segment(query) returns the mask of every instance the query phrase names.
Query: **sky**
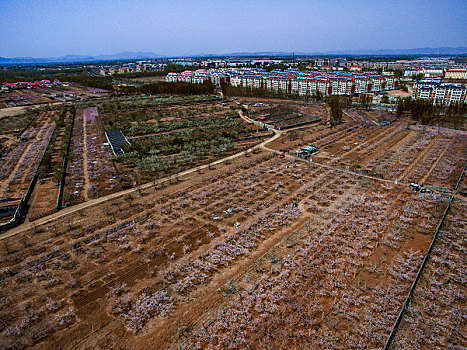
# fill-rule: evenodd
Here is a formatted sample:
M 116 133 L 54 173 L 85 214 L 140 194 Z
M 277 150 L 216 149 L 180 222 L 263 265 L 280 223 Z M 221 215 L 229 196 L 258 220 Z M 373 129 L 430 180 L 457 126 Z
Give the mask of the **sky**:
M 219 54 L 239 52 L 307 52 L 345 51 L 363 49 L 404 49 L 426 47 L 467 46 L 467 0 L 441 0 L 346 0 L 309 1 L 289 0 L 129 0 L 0 0 L 0 57 L 53 57 L 67 55 L 88 55 L 111 54 L 124 51 L 151 52 L 168 56 L 183 56 L 203 54 Z

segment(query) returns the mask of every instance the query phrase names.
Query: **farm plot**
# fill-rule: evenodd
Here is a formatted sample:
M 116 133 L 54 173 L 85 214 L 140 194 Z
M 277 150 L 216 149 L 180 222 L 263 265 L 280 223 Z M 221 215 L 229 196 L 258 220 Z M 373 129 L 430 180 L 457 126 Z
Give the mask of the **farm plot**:
M 346 116 L 350 117 L 352 120 L 357 121 L 363 124 L 368 125 L 376 125 L 377 123 L 374 119 L 370 118 L 368 118 L 366 114 L 361 111 L 357 111 L 357 110 L 353 108 L 351 109 L 344 109 L 343 111 L 343 115 Z
M 183 96 L 185 97 L 169 96 L 146 97 L 144 96 L 125 96 L 121 97 L 108 97 L 104 99 L 104 103 L 99 105 L 99 112 L 102 117 L 104 122 L 115 127 L 119 124 L 129 125 L 130 123 L 125 124 L 125 121 L 130 114 L 132 121 L 144 121 L 152 119 L 153 116 L 157 116 L 160 107 L 173 108 L 174 112 L 182 112 L 192 105 L 196 105 L 202 108 L 219 100 L 211 96 Z M 128 115 L 121 117 L 118 111 Z
M 31 122 L 38 114 L 27 111 L 26 107 L 12 107 L 14 108 L 1 109 L 2 115 L 0 119 L 0 133 L 6 135 L 10 135 L 17 134 L 27 127 Z
M 279 129 L 279 130 L 293 127 L 295 126 L 304 125 L 321 122 L 321 118 L 317 116 L 308 116 L 296 115 L 298 116 L 291 117 L 284 119 L 279 120 L 273 123 L 275 127 Z
M 465 235 L 467 224 L 465 213 L 467 212 L 467 202 L 455 200 L 439 235 L 436 244 L 415 291 L 413 298 L 399 328 L 392 346 L 393 349 L 423 348 L 442 348 L 446 349 L 458 345 L 467 344 L 467 337 L 465 331 L 466 320 L 465 298 L 465 281 L 467 277 L 465 266 L 461 263 L 466 260 Z
M 168 173 L 172 174 L 240 151 L 258 142 L 259 138 L 269 136 L 269 131 L 261 130 L 252 125 L 246 125 L 239 119 L 236 110 L 228 105 L 216 102 L 200 100 L 200 98 L 190 97 L 191 98 L 153 99 L 142 100 L 144 108 L 135 104 L 133 100 L 128 101 L 122 100 L 113 104 L 108 102 L 99 106 L 105 130 L 121 130 L 131 143 L 123 149 L 124 153 L 117 158 L 119 171 L 131 178 L 136 182 L 147 182 Z
M 445 184 L 451 184 L 452 187 L 457 181 L 463 169 L 463 164 L 465 165 L 467 161 L 467 133 L 456 133 L 451 136 L 451 140 L 444 150 L 443 156 L 438 158 L 436 162 L 432 166 L 429 173 L 425 176 L 424 181 L 429 184 L 435 186 L 445 186 Z
M 34 89 L 23 89 L 21 90 L 15 90 L 10 92 L 4 93 L 0 95 L 0 101 L 5 107 L 22 106 L 33 105 L 33 104 L 53 102 L 54 100 L 53 98 L 42 96 L 42 93 L 34 91 Z
M 112 162 L 112 154 L 110 148 L 104 149 L 105 136 L 103 136 L 100 127 L 101 121 L 96 107 L 89 107 L 82 109 L 77 109 L 74 122 L 72 139 L 71 144 L 71 155 L 68 167 L 64 195 L 64 205 L 70 205 L 75 204 L 110 193 L 115 192 L 121 189 L 115 169 Z
M 370 151 L 358 160 L 358 165 L 364 169 L 377 173 L 385 178 L 396 179 L 401 181 L 421 183 L 433 186 L 443 186 L 452 189 L 456 183 L 467 157 L 467 135 L 459 132 L 444 132 L 440 133 L 433 128 L 421 129 L 414 127 L 410 127 L 400 132 L 390 133 L 382 140 L 380 150 Z
M 345 123 L 333 128 L 310 129 L 311 133 L 304 131 L 297 133 L 294 141 L 288 141 L 284 143 L 284 139 L 291 138 L 288 134 L 273 144 L 273 148 L 291 152 L 305 145 L 311 145 L 317 147 L 319 152 L 313 155 L 313 162 L 333 165 L 366 174 L 382 178 L 448 188 L 453 189 L 467 159 L 467 134 L 458 131 L 442 130 L 430 127 L 409 126 L 405 120 L 400 120 L 388 126 L 365 126 L 355 121 Z
M 103 220 L 86 220 L 90 225 L 82 226 L 74 233 L 70 232 L 73 241 L 63 240 L 57 226 L 48 227 L 40 241 L 46 242 L 44 248 L 32 253 L 25 263 L 19 263 L 18 267 L 25 275 L 26 280 L 32 278 L 39 284 L 46 283 L 44 294 L 35 301 L 48 297 L 52 299 L 51 311 L 59 318 L 69 312 L 67 301 L 74 295 L 76 314 L 70 312 L 64 325 L 79 317 L 90 318 L 83 323 L 79 321 L 77 327 L 87 327 L 88 321 L 93 328 L 102 325 L 101 320 L 109 320 L 110 315 L 106 316 L 108 301 L 104 297 L 109 291 L 108 287 L 121 282 L 131 287 L 137 278 L 146 277 L 146 282 L 155 280 L 152 276 L 158 276 L 158 283 L 175 284 L 168 273 L 166 282 L 160 270 L 165 266 L 170 271 L 176 267 L 168 267 L 169 262 L 176 262 L 183 255 L 189 253 L 200 254 L 210 242 L 221 236 L 220 241 L 226 241 L 227 246 L 235 247 L 235 243 L 229 237 L 228 233 L 232 228 L 225 223 L 229 220 L 244 221 L 246 217 L 241 218 L 244 212 L 258 211 L 255 221 L 263 222 L 269 229 L 265 234 L 289 220 L 297 213 L 297 208 L 274 206 L 269 209 L 269 214 L 265 212 L 270 204 L 262 202 L 257 204 L 253 197 L 243 204 L 240 195 L 238 201 L 242 205 L 238 212 L 229 211 L 225 220 L 206 215 L 205 210 L 213 210 L 212 215 L 216 215 L 217 205 L 213 202 L 237 188 L 245 174 L 246 169 L 236 175 L 235 181 L 228 185 L 221 177 L 212 185 L 202 186 L 182 195 L 187 199 L 179 202 L 180 191 L 168 197 L 140 200 L 127 200 L 104 210 Z M 28 304 L 26 313 L 30 312 L 46 323 L 31 321 L 36 325 L 32 331 L 50 333 L 55 325 L 54 316 L 40 307 L 36 308 Z M 86 311 L 90 303 L 94 305 L 97 299 L 102 313 L 97 320 Z M 40 277 L 36 280 L 36 267 L 51 274 L 52 279 L 48 283 Z M 233 261 L 237 255 L 231 252 L 227 260 L 217 262 L 218 268 Z M 265 194 L 270 186 L 265 185 L 260 191 L 265 199 L 276 195 L 271 191 Z M 106 218 L 115 218 L 115 210 L 120 211 L 118 220 L 106 223 Z M 143 286 L 135 286 L 135 303 Z M 77 262 L 86 257 L 84 265 L 65 262 L 70 259 Z M 226 254 L 221 248 L 213 243 L 211 249 Z M 14 312 L 7 318 L 11 320 L 21 315 Z M 128 319 L 128 327 L 137 331 L 141 326 L 132 326 Z M 127 322 L 123 314 L 119 319 L 124 326 Z M 181 271 L 177 273 L 188 276 L 189 271 Z M 9 280 L 19 282 L 22 278 L 16 279 L 16 275 Z M 259 180 L 260 173 L 256 171 L 255 181 Z M 242 245 L 250 240 L 245 236 Z M 77 287 L 83 288 L 81 293 L 77 293 Z M 60 227 L 64 229 L 67 225 L 65 221 Z M 190 213 L 194 212 L 199 212 L 193 218 Z M 20 287 L 16 282 L 10 286 Z M 230 171 L 219 176 L 225 177 Z M 101 250 L 110 248 L 106 253 Z M 59 280 L 66 281 L 64 286 Z M 149 209 L 144 213 L 145 205 Z M 27 239 L 24 244 L 29 245 Z
M 67 86 L 61 87 L 55 87 L 51 89 L 65 92 L 66 93 L 72 93 L 78 96 L 90 98 L 88 97 L 97 97 L 106 96 L 109 92 L 109 91 L 97 88 L 91 88 L 86 86 L 82 86 L 77 84 L 72 84 Z
M 56 211 L 57 201 L 59 189 L 59 184 L 63 171 L 64 159 L 67 152 L 67 148 L 71 135 L 71 130 L 74 113 L 74 107 L 67 107 L 59 112 L 58 116 L 55 120 L 56 126 L 37 172 L 39 180 L 36 184 L 30 201 L 28 215 L 29 220 L 33 220 L 50 214 Z
M 18 140 L 3 150 L 0 157 L 0 194 L 2 199 L 13 197 L 17 198 L 24 196 L 35 173 L 55 127 L 53 120 L 53 116 L 55 112 L 41 112 L 34 122 L 20 135 Z
M 3 283 L 0 298 L 4 306 L 0 312 L 5 324 L 1 331 L 2 346 L 97 348 L 144 348 L 149 341 L 156 349 L 178 344 L 193 348 L 206 346 L 240 348 L 247 346 L 270 348 L 283 342 L 286 347 L 292 348 L 323 340 L 343 346 L 347 329 L 354 325 L 351 335 L 356 342 L 371 338 L 367 344 L 380 344 L 382 337 L 390 331 L 378 310 L 369 301 L 388 285 L 393 289 L 394 301 L 384 309 L 390 319 L 396 315 L 404 293 L 443 210 L 443 204 L 408 191 L 407 186 L 358 177 L 338 171 L 269 155 L 253 156 L 237 168 L 223 168 L 196 178 L 193 183 L 180 183 L 171 187 L 118 200 L 65 217 L 29 232 L 4 240 L 0 263 Z M 354 299 L 368 306 L 368 314 L 377 319 L 375 338 L 357 332 L 369 325 L 367 315 L 357 314 Z M 346 302 L 352 305 L 346 318 L 337 311 L 345 308 Z M 370 299 L 361 298 L 360 291 L 364 289 Z M 326 330 L 338 321 L 337 330 Z
M 95 97 L 100 97 L 108 95 L 107 91 L 100 89 L 94 89 L 74 84 L 67 86 L 56 86 L 40 87 L 36 86 L 31 88 L 20 89 L 0 94 L 0 106 L 8 107 L 17 106 L 25 106 L 37 104 L 42 104 L 59 101 L 94 98 Z
M 392 113 L 382 110 L 371 110 L 357 109 L 354 108 L 350 109 L 344 109 L 344 113 L 350 116 L 357 120 L 365 123 L 366 124 L 378 124 L 382 122 L 392 122 L 396 120 L 396 116 Z
M 358 183 L 365 191 L 356 191 L 356 187 L 347 180 L 348 189 L 340 192 L 355 192 L 349 197 L 330 201 L 326 200 L 317 208 L 321 215 L 314 217 L 295 235 L 291 235 L 255 265 L 244 277 L 232 284 L 234 297 L 210 314 L 194 334 L 180 341 L 188 349 L 202 349 L 211 346 L 237 349 L 248 348 L 268 349 L 281 347 L 290 349 L 317 348 L 379 348 L 384 344 L 423 257 L 423 252 L 429 245 L 432 232 L 443 211 L 438 209 L 433 216 L 428 212 L 436 208 L 436 204 L 423 198 L 413 198 L 403 190 L 396 196 L 397 186 L 378 183 Z M 407 228 L 411 237 L 402 234 Z M 324 192 L 317 196 L 327 198 Z M 420 210 L 424 213 L 421 218 L 418 214 Z M 339 186 L 334 185 L 334 190 L 339 190 Z M 404 208 L 400 213 L 399 206 Z
M 347 166 L 360 165 L 361 161 L 376 153 L 385 147 L 387 142 L 391 137 L 398 136 L 404 130 L 405 126 L 401 123 L 394 124 L 386 127 L 364 126 L 354 121 L 348 123 L 342 124 L 337 127 L 312 137 L 308 142 L 315 144 L 325 152 L 318 154 L 316 160 L 326 162 L 337 163 Z
M 248 111 L 251 117 L 264 123 L 274 125 L 275 127 L 284 129 L 296 125 L 301 125 L 309 123 L 319 122 L 326 114 L 326 110 L 324 106 L 320 104 L 290 102 L 278 104 L 274 104 L 269 108 L 260 107 L 256 108 L 258 104 L 250 102 Z M 261 106 L 270 106 L 260 103 Z M 309 114 L 310 110 L 315 114 Z
M 137 136 L 160 132 L 166 132 L 183 128 L 188 128 L 196 126 L 196 120 L 190 124 L 190 119 L 209 117 L 221 117 L 236 116 L 235 111 L 230 111 L 230 115 L 225 115 L 225 111 L 230 109 L 214 102 L 218 100 L 204 96 L 193 96 L 191 97 L 167 97 L 149 98 L 139 97 L 112 99 L 105 102 L 99 105 L 99 112 L 101 116 L 105 130 L 114 129 L 122 130 L 127 136 Z
M 226 155 L 235 151 L 235 146 L 231 140 L 239 139 L 250 135 L 243 123 L 232 119 L 213 119 L 200 121 L 196 128 L 149 136 L 144 138 L 135 138 L 131 140 L 132 146 L 129 151 L 125 155 L 121 156 L 124 164 L 130 165 L 134 164 L 143 171 L 152 172 L 159 170 L 166 171 L 174 167 L 183 167 L 183 165 L 192 164 L 201 160 L 211 159 L 215 156 Z

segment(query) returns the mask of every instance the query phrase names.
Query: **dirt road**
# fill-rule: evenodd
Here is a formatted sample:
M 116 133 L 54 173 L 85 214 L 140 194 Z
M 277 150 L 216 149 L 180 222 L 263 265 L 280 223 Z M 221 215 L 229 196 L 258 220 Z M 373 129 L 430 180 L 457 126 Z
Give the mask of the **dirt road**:
M 126 190 L 115 193 L 95 199 L 90 200 L 62 210 L 60 211 L 32 222 L 28 222 L 5 232 L 0 235 L 0 240 L 10 237 L 23 232 L 49 223 L 61 218 L 80 211 L 80 210 L 89 208 L 111 200 L 131 194 L 166 183 L 172 180 L 175 176 L 179 178 L 187 177 L 200 171 L 229 161 L 245 155 L 246 153 L 250 153 L 257 149 L 264 149 L 265 145 L 275 140 L 281 136 L 281 133 L 273 130 L 275 134 L 270 138 L 254 146 L 247 150 L 218 160 L 211 163 L 192 168 L 174 175 L 163 178 L 155 182 L 151 182 Z

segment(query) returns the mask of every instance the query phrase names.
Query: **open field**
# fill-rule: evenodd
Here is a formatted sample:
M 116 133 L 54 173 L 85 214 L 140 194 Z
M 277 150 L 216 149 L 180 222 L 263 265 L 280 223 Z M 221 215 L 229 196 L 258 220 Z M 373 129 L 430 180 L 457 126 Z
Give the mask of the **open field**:
M 174 173 L 236 153 L 253 145 L 262 137 L 267 137 L 271 133 L 252 125 L 247 125 L 239 118 L 235 108 L 230 104 L 222 103 L 217 99 L 210 96 L 196 96 L 192 97 L 162 97 L 145 99 L 123 100 L 99 104 L 98 109 L 104 130 L 121 130 L 132 146 L 125 149 L 125 154 L 118 157 L 116 166 L 121 177 L 126 176 L 123 181 L 134 183 L 147 182 L 164 175 Z
M 0 118 L 6 117 L 19 115 L 23 114 L 27 111 L 28 107 L 24 106 L 19 106 L 21 107 L 9 107 L 0 109 Z
M 56 102 L 61 102 L 78 100 L 104 96 L 108 94 L 108 92 L 104 90 L 91 88 L 73 84 L 67 86 L 36 87 L 13 90 L 8 92 L 0 93 L 0 108 L 6 108 L 18 106 L 26 106 L 38 104 L 42 104 Z
M 3 195 L 2 199 L 23 197 L 35 173 L 41 158 L 47 147 L 46 157 L 31 197 L 28 218 L 34 220 L 55 212 L 57 205 L 70 206 L 144 183 L 237 153 L 250 147 L 273 135 L 270 131 L 246 124 L 239 118 L 236 109 L 212 96 L 200 96 L 182 97 L 164 96 L 154 97 L 134 96 L 110 97 L 78 103 L 74 106 L 66 105 L 54 111 L 18 114 L 0 119 L 0 124 L 3 167 L 3 179 L 0 185 Z M 114 156 L 103 131 L 116 129 L 122 131 L 130 139 L 131 145 L 119 158 Z M 68 161 L 64 173 L 63 162 L 68 155 Z M 54 131 L 53 125 L 60 120 L 59 127 Z M 60 183 L 64 184 L 62 193 L 60 189 Z
M 41 112 L 35 118 L 31 125 L 19 135 L 17 140 L 4 149 L 2 151 L 0 158 L 0 166 L 1 170 L 0 177 L 0 194 L 2 199 L 23 197 L 34 175 L 51 136 L 55 127 L 55 123 L 53 120 L 54 112 Z
M 306 145 L 312 145 L 318 148 L 319 152 L 312 156 L 313 162 L 335 166 L 382 178 L 407 182 L 412 182 L 434 186 L 443 187 L 449 190 L 453 189 L 467 159 L 467 133 L 448 129 L 440 129 L 408 124 L 407 120 L 400 120 L 387 126 L 378 126 L 354 121 L 340 125 L 332 129 L 317 126 L 312 134 L 305 130 L 296 133 L 293 138 L 286 136 L 276 141 L 271 147 L 278 150 L 292 151 Z
M 448 204 L 446 199 L 459 181 L 467 159 L 466 135 L 455 131 L 419 127 L 400 120 L 383 127 L 361 119 L 330 128 L 322 124 L 282 133 L 282 137 L 270 143 L 258 154 L 248 154 L 231 164 L 226 163 L 183 179 L 161 180 L 124 196 L 101 201 L 94 206 L 46 220 L 43 225 L 31 225 L 1 240 L 0 275 L 2 286 L 0 297 L 0 346 L 45 349 L 71 348 L 78 349 L 114 348 L 129 349 L 227 349 L 382 348 L 390 332 Z M 186 121 L 209 121 L 209 116 L 229 112 L 231 107 L 199 104 L 175 108 L 159 106 L 148 100 L 149 107 L 135 116 L 154 134 L 171 134 L 168 121 L 183 121 L 182 128 L 189 128 Z M 75 150 L 81 145 L 82 175 L 93 171 L 88 156 L 94 146 L 86 135 L 96 125 L 108 123 L 111 106 L 103 108 L 84 108 L 76 112 Z M 449 338 L 449 330 L 465 321 L 461 280 L 451 279 L 441 283 L 455 284 L 456 291 L 439 300 L 439 305 L 452 315 L 440 331 L 439 344 L 452 344 L 459 336 Z M 443 248 L 445 230 L 454 257 L 462 252 L 465 207 L 460 199 L 453 205 L 438 243 Z M 423 289 L 439 287 L 437 275 L 452 278 L 445 272 L 433 273 L 434 266 L 416 295 L 414 308 L 425 304 L 417 299 L 431 296 Z M 412 326 L 418 316 L 408 313 L 395 340 L 402 347 L 420 327 Z M 312 162 L 295 160 L 289 152 L 309 144 L 319 148 Z M 415 192 L 407 185 L 412 181 L 436 186 L 432 193 Z M 459 262 L 454 259 L 438 268 L 457 272 Z M 124 130 L 137 124 L 126 123 L 123 118 L 110 120 Z M 268 149 L 287 151 L 286 158 L 280 158 Z M 445 313 L 432 316 L 437 323 L 444 322 Z M 465 192 L 465 177 L 459 188 L 459 197 Z M 442 262 L 434 252 L 433 265 Z M 460 299 L 453 304 L 447 302 L 458 295 Z M 378 117 L 366 113 L 362 118 L 370 119 Z M 427 323 L 425 332 L 436 332 Z
M 392 90 L 388 91 L 388 93 L 389 96 L 398 97 L 410 97 L 411 95 L 411 93 L 410 92 L 406 92 L 401 90 Z
M 258 117 L 265 114 L 268 117 L 264 120 L 277 121 L 282 120 L 282 119 L 295 116 L 299 114 L 304 116 L 313 115 L 317 115 L 323 117 L 325 120 L 326 110 L 326 104 L 322 103 L 311 103 L 300 101 L 286 101 L 274 99 L 261 99 L 261 100 L 250 98 L 239 98 L 238 101 L 247 106 L 252 118 Z
M 458 345 L 467 344 L 465 309 L 465 280 L 467 276 L 464 262 L 466 261 L 465 233 L 467 229 L 467 222 L 466 218 L 467 204 L 465 200 L 459 201 L 455 200 L 446 222 L 439 234 L 439 238 L 423 275 L 415 292 L 406 317 L 400 325 L 400 329 L 394 342 L 393 349 L 410 348 L 449 348 L 454 344 Z

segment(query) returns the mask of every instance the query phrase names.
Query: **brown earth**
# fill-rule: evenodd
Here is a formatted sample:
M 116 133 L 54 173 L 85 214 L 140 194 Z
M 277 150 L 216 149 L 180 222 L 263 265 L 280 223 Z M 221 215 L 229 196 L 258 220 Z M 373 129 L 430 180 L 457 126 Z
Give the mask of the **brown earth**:
M 437 193 L 425 194 L 411 191 L 405 181 L 393 181 L 407 176 L 441 186 L 454 187 L 466 162 L 466 136 L 455 132 L 446 132 L 439 137 L 433 131 L 409 126 L 402 120 L 387 126 L 366 126 L 353 121 L 331 129 L 321 125 L 278 134 L 270 144 L 264 142 L 261 147 L 287 151 L 285 159 L 267 150 L 257 154 L 249 153 L 218 164 L 173 179 L 158 182 L 84 203 L 17 229 L 14 235 L 3 235 L 0 267 L 4 278 L 0 298 L 4 306 L 0 311 L 5 327 L 1 331 L 2 347 L 18 343 L 25 347 L 41 349 L 68 348 L 86 349 L 107 348 L 138 349 L 217 348 L 300 349 L 315 346 L 319 348 L 381 348 L 387 338 L 447 204 Z M 138 315 L 136 305 L 145 297 L 159 302 L 148 314 L 140 314 L 143 323 L 135 327 L 126 315 Z M 290 152 L 307 144 L 319 147 L 312 163 L 294 159 Z M 162 301 L 155 296 L 167 292 L 167 298 Z

